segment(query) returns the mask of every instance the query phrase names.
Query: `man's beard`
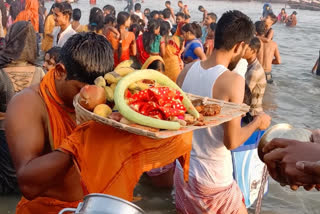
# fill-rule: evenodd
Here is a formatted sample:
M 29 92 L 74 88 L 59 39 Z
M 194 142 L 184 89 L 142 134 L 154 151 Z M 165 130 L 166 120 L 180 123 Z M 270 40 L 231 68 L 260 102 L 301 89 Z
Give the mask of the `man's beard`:
M 231 61 L 229 64 L 228 69 L 231 71 L 233 71 L 242 57 L 243 55 L 244 54 L 240 54 L 236 56 L 235 56 Z

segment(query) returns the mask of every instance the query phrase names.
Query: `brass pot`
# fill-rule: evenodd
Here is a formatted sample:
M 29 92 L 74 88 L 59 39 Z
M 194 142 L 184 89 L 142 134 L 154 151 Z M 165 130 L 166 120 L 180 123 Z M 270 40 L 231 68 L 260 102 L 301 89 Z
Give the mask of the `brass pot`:
M 300 128 L 294 128 L 289 124 L 284 123 L 282 124 L 278 124 L 271 127 L 266 131 L 262 137 L 259 142 L 258 149 L 258 153 L 259 157 L 263 162 L 264 153 L 263 155 L 262 149 L 264 146 L 275 138 L 281 138 L 295 140 L 303 142 L 310 142 L 312 134 L 311 130 Z

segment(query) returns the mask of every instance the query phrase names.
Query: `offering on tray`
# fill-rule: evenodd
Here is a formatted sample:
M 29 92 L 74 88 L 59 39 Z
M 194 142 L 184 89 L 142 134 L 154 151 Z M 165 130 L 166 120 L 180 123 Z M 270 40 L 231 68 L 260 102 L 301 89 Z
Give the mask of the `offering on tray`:
M 103 77 L 99 77 L 94 81 L 95 85 L 88 85 L 84 87 L 76 97 L 74 103 L 76 110 L 78 122 L 82 122 L 92 119 L 130 132 L 155 138 L 166 138 L 186 132 L 201 128 L 209 127 L 218 125 L 235 117 L 245 114 L 248 110 L 248 106 L 228 103 L 221 101 L 194 95 L 186 94 L 172 81 L 168 77 L 157 71 L 153 70 L 135 70 L 130 67 L 133 61 L 126 61 L 119 64 L 115 70 L 107 74 Z M 226 115 L 220 115 L 222 111 Z

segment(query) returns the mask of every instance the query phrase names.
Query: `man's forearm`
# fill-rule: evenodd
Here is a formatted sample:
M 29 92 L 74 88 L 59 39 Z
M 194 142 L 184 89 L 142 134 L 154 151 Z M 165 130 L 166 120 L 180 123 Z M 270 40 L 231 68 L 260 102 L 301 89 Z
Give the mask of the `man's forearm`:
M 29 199 L 32 199 L 39 196 L 43 193 L 47 191 L 50 187 L 54 185 L 58 182 L 63 180 L 66 173 L 70 168 L 73 164 L 71 155 L 58 151 L 53 151 L 53 152 L 34 159 L 30 161 L 24 166 L 20 168 L 17 172 L 17 176 L 20 188 L 24 196 Z

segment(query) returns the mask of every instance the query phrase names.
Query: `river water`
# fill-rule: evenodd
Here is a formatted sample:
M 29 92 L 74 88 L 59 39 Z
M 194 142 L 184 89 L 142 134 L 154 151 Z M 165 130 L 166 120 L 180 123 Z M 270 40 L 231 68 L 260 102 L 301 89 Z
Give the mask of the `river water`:
M 297 10 L 298 25 L 294 28 L 289 28 L 281 24 L 277 24 L 273 27 L 275 31 L 274 41 L 278 43 L 283 64 L 273 67 L 273 72 L 274 84 L 268 86 L 265 97 L 264 104 L 265 109 L 272 117 L 272 122 L 277 123 L 284 122 L 289 123 L 297 127 L 320 128 L 320 78 L 311 74 L 311 70 L 319 54 L 320 46 L 320 12 Z M 302 190 L 295 192 L 283 187 L 271 180 L 270 182 L 268 195 L 263 199 L 262 208 L 262 214 L 320 214 L 320 192 L 313 191 L 309 192 Z M 248 15 L 254 22 L 260 19 L 263 4 L 256 2 L 236 2 L 193 0 L 185 0 L 184 3 L 188 5 L 193 21 L 201 21 L 202 14 L 197 9 L 199 5 L 203 5 L 209 12 L 215 12 L 220 17 L 225 11 L 236 9 L 241 11 Z M 137 204 L 143 208 L 148 213 L 175 213 L 174 205 L 172 199 L 170 190 L 157 189 L 148 184 L 148 180 L 143 178 L 136 188 L 136 195 L 142 198 Z M 0 213 L 14 213 L 16 204 L 19 199 L 19 195 L 11 195 L 9 196 L 0 196 Z M 81 24 L 87 24 L 90 9 L 89 0 L 79 0 L 79 2 L 72 5 L 74 8 L 79 7 L 82 11 L 82 15 Z M 142 5 L 143 10 L 146 7 L 157 10 L 164 9 L 164 0 L 146 0 Z M 101 8 L 106 4 L 111 4 L 115 6 L 117 11 L 121 11 L 126 5 L 126 1 L 121 1 L 109 0 L 107 1 L 97 0 L 97 6 Z M 277 15 L 285 5 L 281 4 L 273 4 L 273 10 Z M 173 1 L 173 8 L 177 11 L 177 1 Z M 293 10 L 287 8 L 288 13 L 291 14 Z M 47 3 L 47 8 L 50 8 L 51 4 Z M 253 208 L 248 211 L 253 214 Z

